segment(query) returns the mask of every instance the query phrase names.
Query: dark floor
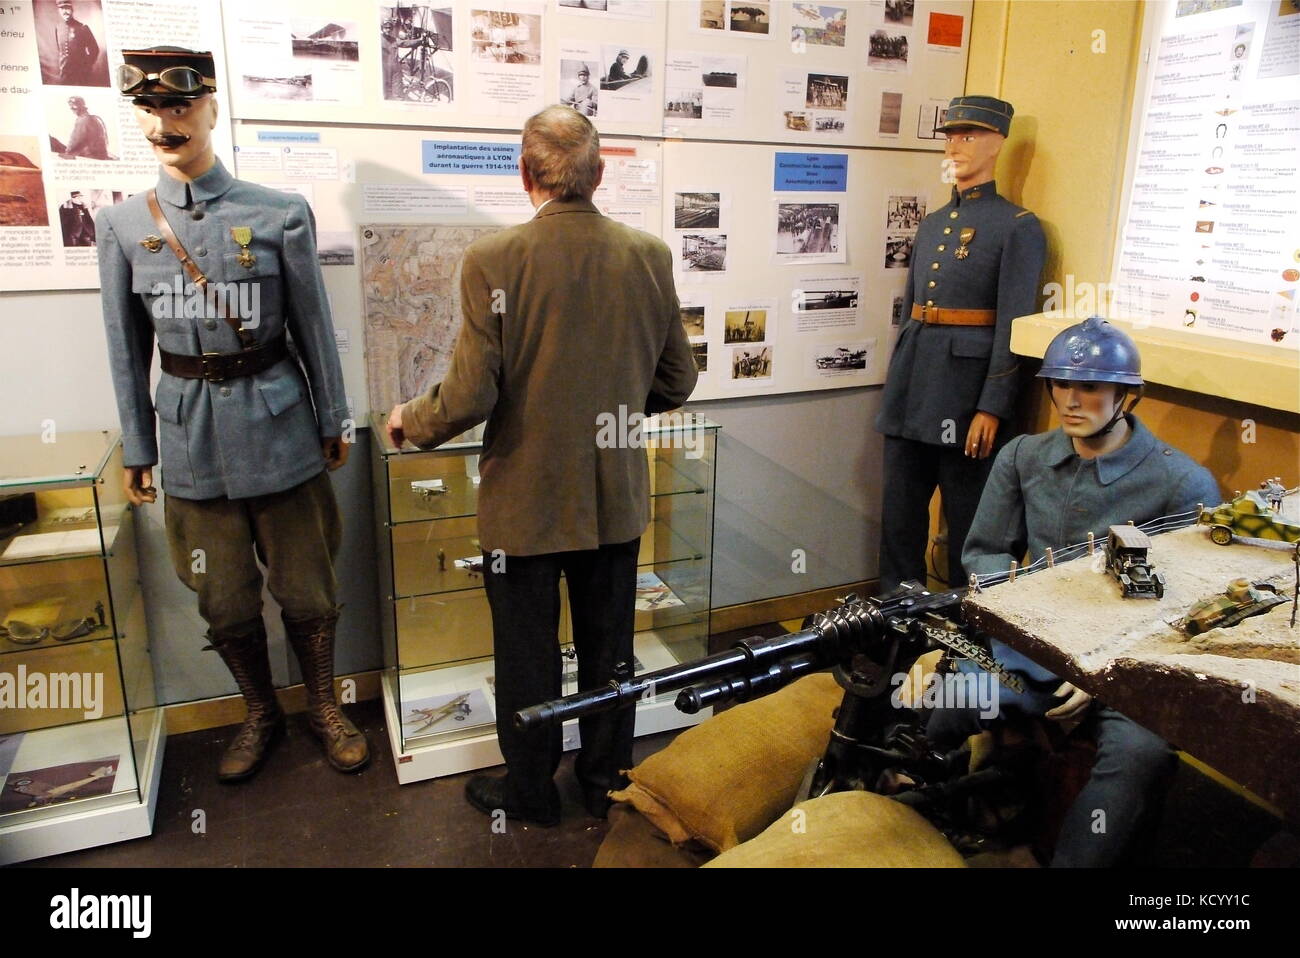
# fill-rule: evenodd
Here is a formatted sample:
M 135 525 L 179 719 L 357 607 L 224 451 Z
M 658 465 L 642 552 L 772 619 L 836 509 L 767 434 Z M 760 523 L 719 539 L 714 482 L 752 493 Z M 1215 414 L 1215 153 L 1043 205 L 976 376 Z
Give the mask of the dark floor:
M 462 792 L 469 773 L 400 786 L 397 781 L 380 701 L 348 706 L 348 713 L 369 738 L 374 758 L 369 768 L 357 775 L 342 775 L 328 766 L 302 715 L 289 717 L 289 733 L 253 781 L 225 787 L 214 780 L 219 757 L 236 726 L 172 736 L 167 743 L 153 836 L 30 863 L 42 867 L 285 866 L 587 867 L 593 860 L 608 826 L 585 813 L 572 772 L 573 752 L 565 755 L 557 779 L 564 805 L 563 821 L 555 828 L 540 828 L 507 821 L 504 835 L 492 832 L 492 820 L 467 805 Z M 1276 851 L 1269 864 L 1297 864 L 1295 835 L 1283 834 L 1275 817 L 1182 762 L 1158 830 L 1135 862 L 1136 866 L 1186 868 L 1247 866 L 1267 842 Z M 678 732 L 667 732 L 637 740 L 634 756 L 638 762 L 669 744 Z M 712 638 L 715 651 L 748 634 L 781 634 L 777 625 Z

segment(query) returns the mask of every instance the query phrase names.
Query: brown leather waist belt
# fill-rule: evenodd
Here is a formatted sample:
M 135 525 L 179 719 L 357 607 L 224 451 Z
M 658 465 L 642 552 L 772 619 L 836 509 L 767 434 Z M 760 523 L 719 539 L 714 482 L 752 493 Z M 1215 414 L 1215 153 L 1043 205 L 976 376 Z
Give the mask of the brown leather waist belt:
M 207 353 L 200 355 L 187 355 L 170 353 L 160 348 L 161 369 L 166 373 L 182 378 L 199 379 L 215 382 L 247 376 L 263 371 L 289 356 L 286 339 L 283 335 L 271 342 L 234 353 Z
M 928 324 L 970 326 L 994 326 L 996 322 L 996 309 L 961 309 L 924 306 L 913 303 L 911 318 Z

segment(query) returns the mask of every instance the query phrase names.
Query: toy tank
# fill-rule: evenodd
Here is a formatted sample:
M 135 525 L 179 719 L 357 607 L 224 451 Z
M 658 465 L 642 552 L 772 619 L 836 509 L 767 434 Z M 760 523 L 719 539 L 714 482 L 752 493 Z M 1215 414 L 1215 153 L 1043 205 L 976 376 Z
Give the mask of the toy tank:
M 1184 623 L 1185 630 L 1192 635 L 1197 635 L 1216 628 L 1224 628 L 1234 625 L 1248 617 L 1260 614 L 1277 605 L 1288 601 L 1270 584 L 1261 582 L 1253 584 L 1243 577 L 1230 581 L 1226 593 L 1196 602 L 1189 610 Z

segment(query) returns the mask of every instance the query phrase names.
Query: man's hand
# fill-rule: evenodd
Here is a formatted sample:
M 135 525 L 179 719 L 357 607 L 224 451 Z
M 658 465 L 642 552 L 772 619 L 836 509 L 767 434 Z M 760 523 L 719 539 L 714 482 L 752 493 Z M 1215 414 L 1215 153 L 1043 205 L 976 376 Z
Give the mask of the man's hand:
M 347 461 L 349 454 L 349 444 L 340 437 L 335 437 L 322 440 L 322 452 L 327 464 L 327 470 L 333 471 L 343 466 Z
M 400 450 L 405 441 L 405 437 L 402 420 L 402 403 L 394 406 L 387 421 L 386 428 L 389 441 L 393 447 Z
M 990 454 L 999 424 L 998 417 L 983 411 L 977 411 L 974 415 L 968 431 L 963 452 L 968 457 L 976 459 L 986 459 Z
M 138 466 L 136 467 L 125 467 L 123 471 L 123 487 L 128 500 L 133 506 L 139 506 L 147 502 L 151 503 L 157 501 L 157 492 L 152 483 L 152 466 Z
M 1093 700 L 1091 695 L 1077 688 L 1068 682 L 1064 682 L 1053 694 L 1057 697 L 1069 696 L 1064 703 L 1046 712 L 1044 716 L 1058 722 L 1065 722 L 1081 720 Z

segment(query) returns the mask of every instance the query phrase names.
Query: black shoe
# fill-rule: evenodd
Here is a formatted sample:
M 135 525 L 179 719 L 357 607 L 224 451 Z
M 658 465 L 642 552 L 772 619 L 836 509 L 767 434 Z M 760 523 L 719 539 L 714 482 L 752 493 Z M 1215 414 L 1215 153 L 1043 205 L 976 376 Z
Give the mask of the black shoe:
M 609 811 L 613 804 L 606 790 L 594 787 L 583 786 L 582 795 L 584 807 L 591 816 L 598 819 L 606 819 Z
M 516 820 L 544 827 L 556 826 L 561 820 L 559 794 L 554 784 L 550 782 L 551 801 L 541 808 L 526 807 L 509 801 L 507 797 L 507 776 L 478 775 L 467 782 L 465 792 L 467 801 L 480 812 L 493 817 L 498 810 L 504 810 L 507 819 Z

